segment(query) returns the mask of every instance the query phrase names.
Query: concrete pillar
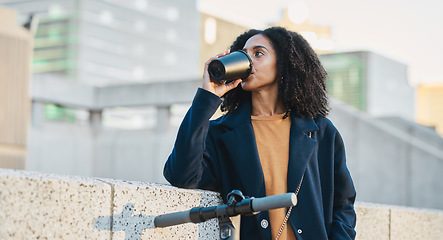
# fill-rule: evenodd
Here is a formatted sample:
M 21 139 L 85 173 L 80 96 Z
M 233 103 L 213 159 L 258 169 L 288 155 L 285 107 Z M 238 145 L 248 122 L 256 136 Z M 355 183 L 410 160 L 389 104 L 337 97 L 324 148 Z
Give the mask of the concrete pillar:
M 43 102 L 39 102 L 33 101 L 32 104 L 32 108 L 31 123 L 33 128 L 39 129 L 43 128 L 45 120 L 45 105 Z
M 102 109 L 98 110 L 90 110 L 89 113 L 89 122 L 92 134 L 95 136 L 101 131 L 102 127 Z
M 157 114 L 156 131 L 160 132 L 164 132 L 168 130 L 169 126 L 170 112 L 170 105 L 164 106 L 160 106 L 157 106 Z

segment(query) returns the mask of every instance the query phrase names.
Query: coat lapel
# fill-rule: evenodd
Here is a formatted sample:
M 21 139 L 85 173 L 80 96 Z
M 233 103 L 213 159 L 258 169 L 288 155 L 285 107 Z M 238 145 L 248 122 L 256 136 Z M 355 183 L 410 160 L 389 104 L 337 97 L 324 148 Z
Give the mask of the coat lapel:
M 221 124 L 230 130 L 220 136 L 222 143 L 227 151 L 230 161 L 232 161 L 233 169 L 233 174 L 239 178 L 239 181 L 243 188 L 243 194 L 256 197 L 264 197 L 265 195 L 264 177 L 259 158 L 253 129 L 250 116 L 251 110 L 251 103 L 248 101 L 243 104 L 233 113 L 227 116 Z
M 317 147 L 317 142 L 315 139 L 316 134 L 314 131 L 318 131 L 318 127 L 312 118 L 301 118 L 294 115 L 291 119 L 291 125 L 289 153 L 288 176 L 287 184 L 288 192 L 296 192 L 302 177 L 306 169 L 308 163 L 311 158 L 314 151 Z M 312 133 L 311 137 L 308 136 L 308 132 Z
M 234 130 L 224 134 L 221 137 L 223 143 L 228 151 L 229 157 L 234 167 L 233 172 L 236 176 L 240 176 L 239 179 L 243 188 L 242 192 L 248 196 L 262 197 L 265 196 L 264 176 L 258 154 L 254 133 L 251 124 L 244 124 Z

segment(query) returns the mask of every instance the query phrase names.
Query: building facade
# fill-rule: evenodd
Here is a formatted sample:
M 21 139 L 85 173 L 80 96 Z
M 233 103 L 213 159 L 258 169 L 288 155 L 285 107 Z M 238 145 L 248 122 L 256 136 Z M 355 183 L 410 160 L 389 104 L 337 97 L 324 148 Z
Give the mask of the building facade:
M 125 82 L 147 82 L 176 79 L 184 79 L 194 77 L 199 67 L 199 17 L 195 0 L 170 0 L 166 1 L 156 0 L 130 0 L 126 1 L 114 0 L 27 0 L 23 1 L 5 0 L 0 4 L 18 12 L 20 21 L 24 21 L 32 14 L 40 19 L 35 38 L 35 55 L 33 65 L 35 73 L 48 72 L 58 72 L 85 83 L 97 85 L 101 85 Z
M 30 114 L 29 80 L 31 75 L 32 41 L 32 36 L 28 31 L 16 24 L 14 11 L 0 7 L 0 167 L 9 168 L 24 169 L 26 164 L 27 144 L 27 131 Z
M 361 111 L 366 112 L 376 117 L 383 116 L 398 116 L 410 120 L 414 120 L 415 116 L 415 89 L 408 83 L 407 65 L 377 53 L 368 51 L 357 51 L 353 52 L 344 52 L 324 54 L 320 55 L 320 60 L 328 73 L 327 88 L 330 95 L 335 98 Z
M 278 21 L 269 26 L 281 26 L 298 33 L 302 35 L 310 44 L 313 49 L 319 54 L 332 52 L 334 48 L 331 26 L 310 23 L 307 14 L 305 18 L 301 18 L 297 17 L 305 14 L 299 9 L 303 9 L 303 5 L 299 7 L 291 5 L 289 7 L 283 10 L 282 18 Z
M 443 135 L 443 83 L 422 83 L 417 86 L 417 114 L 416 119 L 418 123 L 434 128 L 442 137 Z

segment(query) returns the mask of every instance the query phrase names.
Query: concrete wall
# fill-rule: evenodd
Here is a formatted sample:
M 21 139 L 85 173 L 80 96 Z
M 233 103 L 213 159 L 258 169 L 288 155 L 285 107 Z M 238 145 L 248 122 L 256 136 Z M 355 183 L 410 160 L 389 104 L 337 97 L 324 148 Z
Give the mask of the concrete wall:
M 216 220 L 212 220 L 199 224 L 190 223 L 178 226 L 156 229 L 153 225 L 153 219 L 158 215 L 171 212 L 184 211 L 197 206 L 214 206 L 222 203 L 217 193 L 198 190 L 185 190 L 166 185 L 95 178 L 86 178 L 48 174 L 34 172 L 0 169 L 0 239 L 123 239 L 127 240 L 150 239 L 218 239 L 218 225 Z M 359 203 L 356 205 L 357 217 L 357 239 L 363 240 L 368 239 L 400 239 L 404 240 L 413 239 L 441 239 L 443 232 L 443 211 L 417 209 Z
M 30 128 L 29 138 L 30 144 L 28 150 L 27 169 L 32 171 L 51 172 L 62 174 L 100 177 L 153 182 L 158 183 L 167 183 L 162 174 L 164 163 L 172 150 L 176 132 L 172 127 L 161 132 L 155 129 L 137 130 L 128 130 L 104 128 L 95 133 L 87 126 L 56 122 L 50 122 L 39 128 L 35 127 Z
M 398 123 L 380 120 L 364 113 L 355 110 L 341 103 L 333 102 L 330 118 L 339 130 L 345 142 L 347 157 L 347 162 L 356 187 L 358 200 L 367 202 L 408 206 L 423 208 L 432 208 L 443 209 L 443 176 L 441 172 L 443 168 L 443 139 L 434 133 L 420 133 L 412 128 L 405 127 Z

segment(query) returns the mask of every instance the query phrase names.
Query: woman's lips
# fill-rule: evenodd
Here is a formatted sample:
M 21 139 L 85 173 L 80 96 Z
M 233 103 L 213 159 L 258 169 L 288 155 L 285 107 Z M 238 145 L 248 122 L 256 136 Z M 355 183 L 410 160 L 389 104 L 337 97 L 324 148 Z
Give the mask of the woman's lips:
M 251 72 L 249 76 L 246 78 L 242 80 L 244 81 L 250 78 L 251 76 L 251 75 L 255 74 Z

